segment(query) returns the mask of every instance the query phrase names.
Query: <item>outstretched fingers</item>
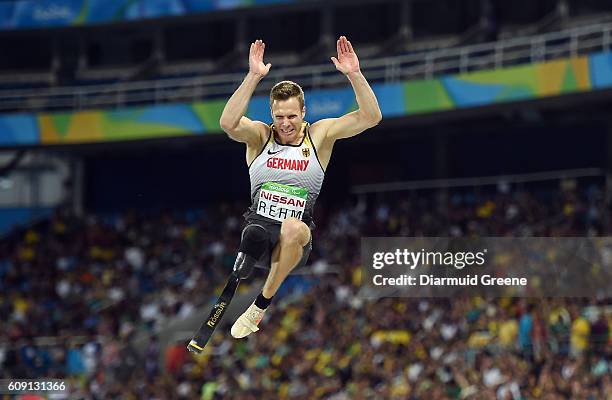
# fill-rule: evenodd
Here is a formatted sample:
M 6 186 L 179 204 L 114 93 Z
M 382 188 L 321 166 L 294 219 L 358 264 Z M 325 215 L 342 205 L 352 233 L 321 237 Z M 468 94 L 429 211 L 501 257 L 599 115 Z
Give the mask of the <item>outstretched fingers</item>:
M 359 62 L 356 54 L 350 42 L 345 36 L 340 36 L 338 39 L 336 44 L 338 53 L 337 58 L 331 56 L 331 60 L 339 71 L 345 74 L 352 72 L 359 72 Z
M 350 53 L 354 53 L 354 51 L 351 44 L 345 36 L 340 36 L 338 40 L 337 41 L 337 50 L 338 56 L 341 56 Z
M 262 40 L 257 39 L 255 42 L 251 43 L 250 49 L 250 53 L 254 58 L 258 60 L 262 60 L 263 58 L 264 53 L 265 45 Z

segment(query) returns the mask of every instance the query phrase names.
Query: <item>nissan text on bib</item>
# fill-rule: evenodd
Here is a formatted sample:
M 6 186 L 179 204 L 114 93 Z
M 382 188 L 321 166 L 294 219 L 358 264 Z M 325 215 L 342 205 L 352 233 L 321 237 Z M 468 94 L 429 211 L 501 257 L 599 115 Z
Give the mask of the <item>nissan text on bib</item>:
M 301 219 L 303 215 L 306 204 L 308 192 L 306 189 L 271 182 L 267 182 L 262 185 L 259 194 L 259 198 L 257 208 L 257 214 L 282 222 L 287 218 L 291 217 Z

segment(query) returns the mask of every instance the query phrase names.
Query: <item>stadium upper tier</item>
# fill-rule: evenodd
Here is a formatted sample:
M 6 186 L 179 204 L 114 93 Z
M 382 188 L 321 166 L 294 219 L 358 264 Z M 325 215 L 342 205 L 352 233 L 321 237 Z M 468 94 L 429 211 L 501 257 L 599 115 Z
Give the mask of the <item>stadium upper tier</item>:
M 186 1 L 176 0 L 159 0 L 155 1 L 137 0 L 116 0 L 112 1 L 104 0 L 17 0 L 0 3 L 0 30 L 9 30 L 66 27 L 107 23 L 114 23 L 168 17 L 184 16 L 189 14 L 234 9 L 253 6 L 268 6 L 272 4 L 283 4 L 294 3 L 301 0 L 190 0 Z
M 473 45 L 420 50 L 416 48 L 411 53 L 380 57 L 362 56 L 361 66 L 364 73 L 371 82 L 393 83 L 404 80 L 427 79 L 442 75 L 461 74 L 483 69 L 496 69 L 523 64 L 530 64 L 610 50 L 612 42 L 612 23 L 601 23 L 550 33 L 513 38 Z M 228 98 L 244 77 L 244 71 L 232 73 L 221 73 L 228 70 L 223 61 L 218 66 L 199 63 L 161 65 L 159 79 L 128 82 L 113 80 L 112 76 L 121 76 L 122 71 L 129 74 L 134 69 L 104 70 L 96 76 L 102 81 L 106 76 L 107 83 L 87 84 L 76 86 L 14 89 L 0 90 L 0 111 L 12 111 L 77 110 L 95 108 L 111 108 L 134 105 L 197 101 L 204 98 Z M 283 79 L 295 80 L 308 89 L 328 88 L 346 84 L 345 78 L 337 72 L 331 62 L 294 66 L 278 66 L 292 58 L 282 54 L 270 54 L 268 60 L 275 66 L 262 84 L 258 86 L 256 94 L 266 94 L 273 83 Z M 27 74 L 21 78 L 17 75 L 10 78 L 11 83 L 27 80 Z M 175 78 L 171 77 L 182 72 L 190 76 Z M 204 74 L 194 74 L 207 69 L 211 72 Z M 240 66 L 247 61 L 236 61 Z M 358 43 L 356 51 L 360 51 Z

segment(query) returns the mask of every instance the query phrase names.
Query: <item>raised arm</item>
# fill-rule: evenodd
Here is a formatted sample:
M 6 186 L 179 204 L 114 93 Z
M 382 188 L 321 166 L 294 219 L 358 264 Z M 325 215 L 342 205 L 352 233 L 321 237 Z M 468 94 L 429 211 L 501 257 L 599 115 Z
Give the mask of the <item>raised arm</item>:
M 247 110 L 249 102 L 259 81 L 265 77 L 269 71 L 271 64 L 264 65 L 263 60 L 265 45 L 262 40 L 257 40 L 250 45 L 249 62 L 249 71 L 242 83 L 230 98 L 226 104 L 220 119 L 220 126 L 227 133 L 230 138 L 239 142 L 245 143 L 250 146 L 259 147 L 262 143 L 263 137 L 267 131 L 267 127 L 263 122 L 253 121 L 244 116 Z
M 345 36 L 341 36 L 337 42 L 337 47 L 338 57 L 330 57 L 336 68 L 336 69 L 346 75 L 352 85 L 357 101 L 358 109 L 341 117 L 322 120 L 317 123 L 325 133 L 326 141 L 332 144 L 335 140 L 354 136 L 378 124 L 382 120 L 382 115 L 375 95 L 367 81 L 361 72 L 358 58 L 351 45 Z

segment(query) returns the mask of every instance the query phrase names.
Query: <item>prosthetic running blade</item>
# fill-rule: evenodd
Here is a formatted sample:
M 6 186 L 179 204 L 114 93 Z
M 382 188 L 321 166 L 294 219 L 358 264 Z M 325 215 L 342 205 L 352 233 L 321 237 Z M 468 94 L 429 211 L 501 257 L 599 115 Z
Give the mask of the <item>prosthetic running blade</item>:
M 202 352 L 204 348 L 212 336 L 216 328 L 219 324 L 233 297 L 240 281 L 240 277 L 232 273 L 229 278 L 224 289 L 214 305 L 207 318 L 202 324 L 187 346 L 188 351 L 193 352 L 198 354 Z

